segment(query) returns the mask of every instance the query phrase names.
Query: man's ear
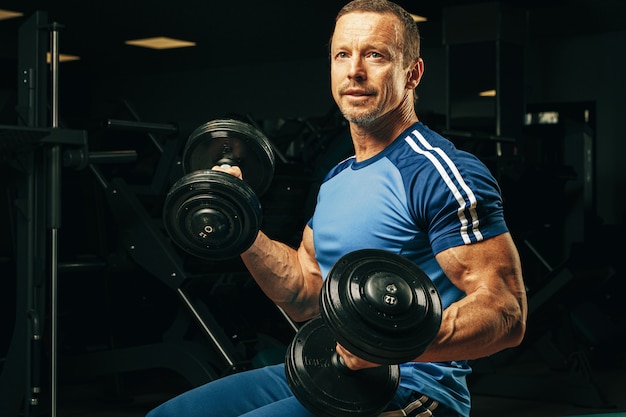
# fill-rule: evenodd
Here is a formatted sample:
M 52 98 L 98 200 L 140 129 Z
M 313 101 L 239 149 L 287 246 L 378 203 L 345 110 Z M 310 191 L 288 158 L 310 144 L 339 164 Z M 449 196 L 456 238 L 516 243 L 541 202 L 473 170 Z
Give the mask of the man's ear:
M 409 89 L 415 89 L 419 83 L 423 74 L 424 70 L 424 63 L 422 59 L 418 57 L 418 59 L 409 70 L 407 83 L 406 87 Z

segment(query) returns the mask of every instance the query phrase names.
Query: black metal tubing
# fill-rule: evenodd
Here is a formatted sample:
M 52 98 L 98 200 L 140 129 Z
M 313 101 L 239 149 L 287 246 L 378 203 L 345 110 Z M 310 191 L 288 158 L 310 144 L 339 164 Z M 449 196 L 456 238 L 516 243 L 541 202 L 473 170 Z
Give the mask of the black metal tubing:
M 110 181 L 107 190 L 107 196 L 121 234 L 121 239 L 129 256 L 140 266 L 178 293 L 185 306 L 195 319 L 229 368 L 234 369 L 242 362 L 236 349 L 207 309 L 193 301 L 184 290 L 184 285 L 190 278 L 184 269 L 181 257 L 176 252 L 172 243 L 166 239 L 164 232 L 159 226 L 161 220 L 150 217 L 128 185 L 121 178 L 115 178 Z
M 105 124 L 106 128 L 114 130 L 120 130 L 133 132 L 154 133 L 166 134 L 171 135 L 175 135 L 179 133 L 179 129 L 177 125 L 173 124 L 165 124 L 145 122 L 112 119 L 108 119 Z

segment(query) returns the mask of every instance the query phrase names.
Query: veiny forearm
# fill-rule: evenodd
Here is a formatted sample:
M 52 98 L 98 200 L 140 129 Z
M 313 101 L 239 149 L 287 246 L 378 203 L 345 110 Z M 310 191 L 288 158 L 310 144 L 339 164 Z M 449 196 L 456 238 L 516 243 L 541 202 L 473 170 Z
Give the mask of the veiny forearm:
M 450 279 L 466 296 L 454 303 L 444 310 L 441 328 L 434 342 L 428 350 L 419 360 L 430 361 L 440 361 L 474 359 L 487 356 L 509 347 L 513 347 L 521 343 L 525 332 L 527 313 L 527 301 L 519 257 L 509 233 L 474 244 L 452 248 L 437 255 L 438 261 Z
M 525 331 L 525 312 L 523 311 L 524 299 L 523 293 L 516 297 L 511 294 L 499 297 L 490 291 L 478 291 L 451 305 L 443 312 L 442 325 L 436 338 L 428 349 L 418 360 L 423 361 L 444 361 L 470 359 L 474 359 L 488 356 L 504 349 L 516 346 L 522 341 Z
M 272 240 L 260 231 L 254 244 L 240 256 L 253 277 L 262 290 L 271 300 L 285 311 L 295 322 L 301 322 L 309 319 L 319 314 L 319 295 L 322 282 L 316 267 L 311 267 L 310 262 L 306 255 L 306 250 L 302 247 L 296 250 L 283 243 Z

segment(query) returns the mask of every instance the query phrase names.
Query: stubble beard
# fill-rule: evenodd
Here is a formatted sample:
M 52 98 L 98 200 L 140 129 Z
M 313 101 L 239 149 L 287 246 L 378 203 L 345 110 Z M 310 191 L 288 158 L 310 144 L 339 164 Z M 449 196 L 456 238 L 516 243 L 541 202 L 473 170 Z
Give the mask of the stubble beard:
M 368 125 L 375 121 L 378 117 L 380 113 L 380 109 L 377 107 L 375 107 L 370 109 L 364 110 L 361 112 L 357 111 L 353 111 L 353 109 L 347 110 L 342 107 L 341 111 L 345 119 L 349 122 L 358 125 Z

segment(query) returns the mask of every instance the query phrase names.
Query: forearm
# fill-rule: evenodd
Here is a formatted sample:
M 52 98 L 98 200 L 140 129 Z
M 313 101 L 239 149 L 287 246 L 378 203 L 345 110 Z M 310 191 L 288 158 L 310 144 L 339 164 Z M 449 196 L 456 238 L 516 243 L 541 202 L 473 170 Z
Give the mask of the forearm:
M 525 331 L 525 300 L 523 294 L 501 296 L 487 291 L 483 292 L 479 291 L 449 306 L 443 313 L 440 331 L 427 351 L 416 360 L 423 361 L 445 361 L 471 359 L 475 359 L 488 356 L 504 349 L 516 346 L 522 341 Z
M 506 233 L 477 243 L 450 248 L 437 254 L 437 260 L 452 283 L 466 295 L 446 308 L 443 313 L 442 322 L 438 335 L 427 351 L 417 360 L 422 361 L 443 361 L 473 359 L 487 356 L 506 348 L 513 347 L 519 344 L 524 336 L 527 316 L 527 301 L 521 266 L 518 254 L 510 234 Z
M 243 262 L 261 289 L 271 300 L 285 311 L 295 322 L 301 322 L 309 319 L 319 314 L 319 294 L 322 283 L 321 277 L 316 272 L 316 268 L 311 268 L 307 257 L 306 250 L 303 246 L 296 250 L 283 243 L 272 240 L 261 231 L 252 246 L 241 255 Z

